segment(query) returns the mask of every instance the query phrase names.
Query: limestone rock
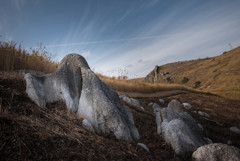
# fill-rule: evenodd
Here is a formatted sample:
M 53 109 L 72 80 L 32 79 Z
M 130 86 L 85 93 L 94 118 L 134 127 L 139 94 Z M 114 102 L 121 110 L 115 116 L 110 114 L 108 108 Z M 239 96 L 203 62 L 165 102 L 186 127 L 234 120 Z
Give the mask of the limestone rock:
M 149 153 L 150 153 L 149 149 L 148 148 L 145 144 L 141 143 L 137 143 L 137 145 L 141 147 Z
M 163 104 L 166 102 L 162 99 L 159 99 L 159 102 Z
M 231 131 L 235 133 L 240 134 L 240 129 L 236 127 L 231 127 L 230 130 Z
M 188 110 L 195 110 L 196 108 L 192 105 L 188 103 L 182 103 L 184 108 Z
M 147 104 L 149 105 L 147 106 L 151 106 L 155 103 L 151 102 Z
M 191 153 L 199 147 L 206 144 L 206 142 L 203 136 L 202 132 L 199 128 L 197 123 L 192 117 L 192 116 L 185 112 L 178 113 L 169 108 L 163 108 L 161 111 L 163 121 L 161 125 L 161 130 L 163 138 L 168 144 L 170 144 L 173 149 L 177 155 L 183 155 L 187 153 Z
M 210 115 L 205 112 L 199 111 L 198 110 L 198 114 L 204 117 L 210 118 Z
M 85 59 L 81 56 L 77 54 L 69 54 L 63 58 L 56 72 L 54 73 L 39 76 L 31 73 L 25 74 L 26 86 L 26 91 L 28 95 L 37 105 L 44 108 L 47 102 L 54 102 L 59 100 L 63 100 L 68 108 L 79 115 L 83 115 L 89 123 L 93 128 L 95 132 L 104 134 L 113 133 L 116 137 L 118 139 L 129 141 L 140 138 L 138 131 L 135 126 L 133 120 L 132 115 L 128 107 L 124 106 L 123 108 L 121 105 L 120 100 L 116 92 L 109 88 L 105 83 L 101 81 L 89 67 Z
M 168 108 L 169 108 L 176 112 L 183 112 L 184 110 L 184 108 L 182 104 L 178 101 L 174 99 L 173 101 L 172 99 L 170 103 L 169 101 Z
M 141 103 L 139 103 L 141 102 L 135 99 L 131 98 L 130 98 L 126 96 L 125 96 L 121 99 L 124 99 L 122 100 L 129 104 L 137 107 L 143 110 L 145 110 Z
M 85 118 L 82 122 L 82 126 L 86 129 L 94 133 L 95 131 L 90 122 L 86 119 Z
M 198 148 L 192 155 L 192 158 L 196 161 L 240 161 L 240 150 L 237 148 L 233 146 L 225 145 L 227 144 L 217 143 L 212 143 L 214 144 L 209 144 Z

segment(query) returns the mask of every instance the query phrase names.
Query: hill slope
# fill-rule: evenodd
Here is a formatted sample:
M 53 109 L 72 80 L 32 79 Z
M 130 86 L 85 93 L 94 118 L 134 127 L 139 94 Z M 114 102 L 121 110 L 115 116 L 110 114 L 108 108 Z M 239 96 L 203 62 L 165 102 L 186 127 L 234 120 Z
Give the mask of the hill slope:
M 150 72 L 145 78 L 146 81 L 153 83 L 172 83 L 183 84 L 186 86 L 200 89 L 204 91 L 211 92 L 228 98 L 235 99 L 240 99 L 240 46 L 228 52 L 223 53 L 222 55 L 210 58 L 187 61 L 171 63 L 164 65 L 160 66 L 156 66 L 153 71 Z

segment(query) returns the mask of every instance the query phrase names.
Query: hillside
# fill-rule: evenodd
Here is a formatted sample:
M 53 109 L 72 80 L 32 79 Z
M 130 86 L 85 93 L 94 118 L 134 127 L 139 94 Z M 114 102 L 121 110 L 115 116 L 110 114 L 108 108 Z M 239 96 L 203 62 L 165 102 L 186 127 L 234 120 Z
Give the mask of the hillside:
M 25 89 L 26 87 L 24 79 L 13 73 L 0 72 L 0 106 L 1 110 L 0 115 L 0 160 L 93 160 L 177 160 L 191 160 L 191 156 L 186 155 L 182 157 L 176 156 L 169 145 L 165 143 L 161 136 L 157 134 L 155 118 L 152 107 L 148 107 L 148 103 L 155 102 L 165 108 L 172 99 L 176 99 L 182 102 L 188 102 L 195 106 L 197 110 L 206 112 L 212 117 L 209 119 L 204 118 L 193 111 L 188 111 L 204 128 L 204 135 L 209 138 L 214 142 L 226 143 L 230 140 L 234 146 L 240 148 L 239 134 L 233 133 L 228 128 L 232 126 L 239 126 L 240 105 L 240 101 L 234 101 L 217 96 L 209 95 L 182 90 L 165 94 L 164 91 L 159 95 L 149 97 L 145 96 L 136 96 L 136 93 L 121 93 L 137 99 L 142 103 L 146 111 L 143 111 L 122 101 L 122 104 L 128 105 L 133 115 L 136 126 L 139 131 L 141 138 L 138 142 L 142 142 L 148 146 L 150 154 L 137 145 L 137 142 L 132 142 L 119 141 L 112 135 L 107 136 L 95 134 L 84 129 L 81 123 L 83 118 L 69 111 L 63 102 L 59 102 L 48 104 L 46 108 L 40 108 L 28 98 Z M 164 99 L 166 103 L 160 104 L 159 98 Z
M 235 99 L 240 100 L 240 46 L 228 52 L 225 52 L 219 56 L 209 58 L 194 60 L 186 61 L 171 63 L 164 65 L 159 66 L 155 66 L 154 70 L 149 73 L 145 78 L 146 82 L 157 83 L 166 83 L 171 84 L 169 83 L 181 84 L 186 86 L 196 88 L 208 92 L 214 93 L 227 98 Z

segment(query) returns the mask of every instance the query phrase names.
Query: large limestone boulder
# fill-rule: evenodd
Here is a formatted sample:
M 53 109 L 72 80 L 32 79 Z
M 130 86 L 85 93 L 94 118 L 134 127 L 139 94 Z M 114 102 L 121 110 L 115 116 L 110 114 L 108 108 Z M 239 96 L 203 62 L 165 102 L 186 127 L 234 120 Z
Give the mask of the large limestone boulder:
M 25 74 L 26 86 L 26 91 L 28 95 L 37 105 L 44 108 L 47 102 L 54 102 L 59 100 L 63 100 L 68 108 L 79 115 L 83 115 L 89 124 L 91 124 L 93 128 L 92 131 L 99 133 L 105 133 L 103 134 L 113 133 L 116 137 L 118 139 L 129 141 L 140 138 L 138 131 L 135 126 L 131 112 L 127 106 L 121 107 L 120 100 L 116 92 L 109 88 L 105 83 L 101 81 L 89 67 L 85 59 L 81 56 L 77 54 L 70 54 L 64 57 L 55 73 L 43 75 Z
M 161 132 L 163 139 L 169 144 L 170 144 L 173 149 L 177 155 L 183 155 L 187 153 L 191 153 L 197 149 L 197 148 L 206 144 L 206 141 L 203 135 L 201 130 L 199 128 L 197 123 L 192 117 L 192 116 L 185 112 L 178 112 L 174 111 L 170 108 L 164 108 L 160 110 L 160 115 L 157 110 L 156 113 L 156 120 L 158 129 L 157 132 Z M 160 125 L 161 129 L 160 131 L 159 127 Z M 161 119 L 158 118 L 161 117 Z
M 209 144 L 198 148 L 192 155 L 193 160 L 198 161 L 240 161 L 240 150 L 237 148 L 233 146 L 225 145 L 227 144 L 217 143 L 212 143 L 214 144 Z

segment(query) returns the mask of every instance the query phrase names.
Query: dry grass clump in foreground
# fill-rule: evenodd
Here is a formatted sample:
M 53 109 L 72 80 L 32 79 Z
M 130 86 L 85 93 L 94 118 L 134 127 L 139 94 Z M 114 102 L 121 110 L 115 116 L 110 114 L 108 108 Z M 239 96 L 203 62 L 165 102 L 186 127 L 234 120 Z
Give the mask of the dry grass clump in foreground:
M 52 61 L 50 56 L 48 52 L 46 52 L 44 47 L 40 44 L 38 49 L 34 50 L 32 50 L 32 54 L 28 53 L 24 48 L 23 50 L 20 44 L 17 48 L 16 43 L 12 42 L 1 42 L 0 40 L 0 70 L 5 71 L 10 71 L 23 69 L 26 70 L 31 70 L 40 71 L 45 73 L 49 73 L 54 72 L 57 68 L 58 64 L 56 62 Z

